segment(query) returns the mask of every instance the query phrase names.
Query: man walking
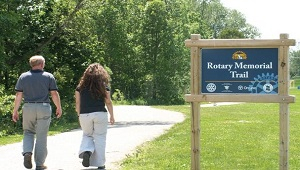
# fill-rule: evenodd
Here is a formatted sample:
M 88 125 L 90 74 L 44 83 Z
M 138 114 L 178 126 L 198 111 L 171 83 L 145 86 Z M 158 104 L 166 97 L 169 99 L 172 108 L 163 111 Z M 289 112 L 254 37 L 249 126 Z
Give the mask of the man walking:
M 24 99 L 24 104 L 22 108 L 23 118 L 23 129 L 24 133 L 23 140 L 23 146 L 24 166 L 28 169 L 32 169 L 32 161 L 33 147 L 34 149 L 34 159 L 36 166 L 36 170 L 48 169 L 44 164 L 47 156 L 47 137 L 49 129 L 51 118 L 52 111 L 49 96 L 49 91 L 56 108 L 56 114 L 57 118 L 61 117 L 62 113 L 60 98 L 55 78 L 51 73 L 44 71 L 45 61 L 44 56 L 36 55 L 31 57 L 29 61 L 31 68 L 31 70 L 21 74 L 19 78 L 15 87 L 16 95 L 14 105 L 14 109 L 12 115 L 12 121 L 17 122 L 19 118 L 19 114 L 18 111 L 21 104 L 23 97 Z M 36 135 L 36 141 L 34 145 L 34 139 Z

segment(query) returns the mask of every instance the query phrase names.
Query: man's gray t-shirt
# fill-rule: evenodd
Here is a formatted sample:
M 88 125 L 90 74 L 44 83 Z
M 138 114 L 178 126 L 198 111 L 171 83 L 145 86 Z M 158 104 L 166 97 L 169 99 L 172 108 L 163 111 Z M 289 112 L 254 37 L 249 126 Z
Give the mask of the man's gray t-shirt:
M 29 71 L 21 74 L 21 75 L 18 80 L 16 85 L 15 88 L 16 91 L 23 92 L 24 101 L 27 102 L 50 102 L 49 95 L 49 91 L 55 91 L 58 89 L 57 86 L 56 81 L 54 77 L 51 73 L 46 72 L 42 70 L 31 70 Z

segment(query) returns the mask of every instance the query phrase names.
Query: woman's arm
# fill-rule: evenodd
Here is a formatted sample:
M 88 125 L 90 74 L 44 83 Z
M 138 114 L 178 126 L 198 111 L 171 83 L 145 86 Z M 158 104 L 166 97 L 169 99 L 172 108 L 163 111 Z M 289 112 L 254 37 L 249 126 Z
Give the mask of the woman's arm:
M 105 101 L 105 103 L 107 107 L 108 111 L 110 115 L 110 123 L 113 125 L 115 122 L 113 110 L 113 106 L 112 101 L 110 95 L 110 91 L 107 91 Z
M 75 107 L 78 117 L 80 114 L 80 93 L 77 91 L 75 91 Z

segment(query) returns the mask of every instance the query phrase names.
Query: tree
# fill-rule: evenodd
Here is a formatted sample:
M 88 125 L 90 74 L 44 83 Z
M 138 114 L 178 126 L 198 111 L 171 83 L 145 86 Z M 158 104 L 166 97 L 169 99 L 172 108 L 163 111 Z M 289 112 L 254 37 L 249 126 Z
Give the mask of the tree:
M 146 70 L 144 88 L 146 93 L 143 95 L 149 103 L 162 104 L 160 103 L 169 104 L 178 104 L 184 102 L 183 97 L 189 83 L 189 56 L 188 49 L 183 46 L 184 40 L 190 36 L 189 32 L 190 30 L 189 23 L 189 19 L 196 23 L 196 19 L 190 16 L 188 12 L 193 12 L 186 9 L 188 3 L 180 0 L 166 1 L 155 0 L 148 3 L 145 9 L 145 14 L 142 23 L 141 37 L 140 41 L 142 49 L 141 53 L 143 56 Z M 202 25 L 198 23 L 196 27 L 192 27 L 196 30 Z
M 16 72 L 11 69 L 15 66 L 15 62 L 19 59 L 18 52 L 18 48 L 23 40 L 26 33 L 22 28 L 22 16 L 18 12 L 18 7 L 20 3 L 16 1 L 0 1 L 0 26 L 1 24 L 0 31 L 0 84 L 3 85 L 5 90 L 9 90 L 11 86 L 11 80 L 10 80 L 12 76 L 16 76 Z M 22 61 L 18 63 L 23 63 Z
M 293 77 L 299 77 L 300 75 L 300 50 L 294 50 L 296 51 L 291 51 L 290 56 L 290 76 Z
M 228 33 L 232 33 L 231 37 L 229 34 L 229 37 L 235 38 L 233 37 L 242 38 L 255 38 L 259 36 L 261 36 L 260 35 L 257 28 L 247 23 L 246 20 L 245 16 L 240 12 L 236 10 L 228 10 L 228 13 L 225 18 L 225 28 L 219 33 L 222 34 L 223 30 L 226 30 L 228 36 Z M 221 36 L 224 36 L 224 32 L 223 35 Z
M 201 6 L 200 8 L 201 18 L 206 21 L 212 31 L 212 36 L 209 38 L 219 38 L 224 37 L 224 34 L 228 37 L 236 37 L 238 33 L 239 35 L 241 32 L 244 36 L 237 36 L 240 38 L 254 38 L 260 36 L 258 32 L 257 28 L 247 23 L 245 18 L 244 15 L 236 10 L 232 10 L 228 9 L 221 4 L 219 0 L 202 0 L 202 2 L 200 2 Z M 233 33 L 235 35 L 228 35 L 229 33 Z M 222 31 L 226 29 L 225 34 L 224 31 Z M 222 33 L 223 35 L 220 34 Z
M 148 2 L 145 11 L 145 15 L 143 19 L 141 37 L 142 53 L 144 57 L 145 64 L 147 72 L 147 78 L 146 83 L 149 95 L 144 97 L 149 99 L 153 99 L 153 101 L 156 101 L 158 97 L 158 76 L 159 72 L 158 70 L 160 67 L 160 62 L 163 57 L 161 53 L 164 48 L 164 41 L 169 41 L 165 39 L 166 31 L 168 30 L 167 25 L 167 18 L 166 7 L 164 2 L 157 0 L 153 0 L 155 1 Z
M 25 1 L 7 0 L 0 3 L 0 21 L 1 25 L 0 32 L 0 82 L 9 93 L 13 93 L 13 88 L 20 73 L 28 69 L 28 58 L 34 54 L 41 54 L 47 59 L 46 70 L 56 74 L 61 89 L 67 89 L 62 91 L 61 95 L 68 100 L 72 98 L 74 88 L 87 65 L 93 62 L 99 62 L 112 71 L 112 90 L 117 89 L 124 93 L 125 98 L 132 100 L 142 98 L 163 102 L 169 102 L 168 98 L 175 98 L 173 102 L 183 101 L 183 94 L 189 89 L 189 49 L 184 46 L 184 41 L 189 38 L 191 34 L 201 34 L 202 38 L 248 38 L 256 33 L 254 28 L 248 26 L 244 17 L 236 11 L 231 11 L 222 6 L 219 0 L 154 0 L 150 1 L 146 0 L 137 1 L 131 0 L 126 1 L 118 0 L 45 0 Z
M 241 32 L 235 29 L 225 29 L 221 31 L 219 37 L 217 38 L 222 39 L 236 39 L 245 38 L 244 34 Z
M 113 72 L 112 81 L 112 91 L 119 91 L 125 95 L 126 99 L 130 99 L 139 98 L 141 91 L 141 87 L 143 67 L 143 63 L 137 54 L 140 52 L 136 41 L 136 37 L 138 36 L 140 16 L 141 17 L 139 5 L 143 2 L 127 1 L 115 1 L 112 0 L 104 2 L 106 3 L 102 5 L 101 4 L 93 16 L 95 18 L 97 35 L 101 48 L 102 48 L 103 64 L 107 65 Z

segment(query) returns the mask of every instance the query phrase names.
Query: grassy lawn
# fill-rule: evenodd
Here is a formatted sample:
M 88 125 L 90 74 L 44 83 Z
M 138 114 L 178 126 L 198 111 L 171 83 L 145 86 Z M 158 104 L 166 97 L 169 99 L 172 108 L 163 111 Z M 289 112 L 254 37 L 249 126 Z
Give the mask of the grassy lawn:
M 205 107 L 201 108 L 201 140 L 200 163 L 201 169 L 220 170 L 251 170 L 255 169 L 270 170 L 279 169 L 279 104 L 261 103 L 247 103 L 238 105 L 211 107 Z M 190 130 L 191 122 L 189 105 L 183 106 L 159 106 L 158 108 L 176 111 L 184 113 L 187 116 L 185 121 L 176 125 L 165 134 L 153 141 L 149 142 L 138 148 L 137 152 L 127 157 L 122 164 L 122 170 L 175 170 L 190 169 L 191 156 L 190 149 L 191 145 L 190 138 Z M 300 125 L 300 104 L 299 100 L 300 94 L 300 90 L 292 88 L 290 94 L 296 95 L 296 103 L 290 104 L 290 131 L 289 154 L 289 169 L 294 170 L 298 170 L 300 166 L 300 137 L 299 133 Z

